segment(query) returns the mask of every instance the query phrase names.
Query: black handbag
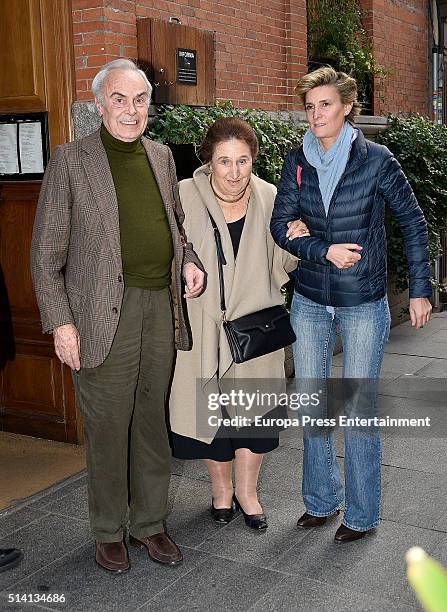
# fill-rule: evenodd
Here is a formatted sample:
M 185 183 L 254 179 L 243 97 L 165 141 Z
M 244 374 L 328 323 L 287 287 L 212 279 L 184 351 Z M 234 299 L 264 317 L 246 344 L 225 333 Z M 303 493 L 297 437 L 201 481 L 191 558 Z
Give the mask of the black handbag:
M 223 268 L 226 263 L 221 241 L 221 236 L 213 217 L 209 214 L 214 231 L 217 254 L 219 278 L 220 297 L 223 325 L 233 359 L 235 363 L 242 363 L 249 360 L 275 351 L 291 344 L 297 339 L 291 325 L 289 313 L 283 304 L 274 306 L 252 313 L 243 316 L 233 320 L 227 320 L 225 315 L 226 311 Z

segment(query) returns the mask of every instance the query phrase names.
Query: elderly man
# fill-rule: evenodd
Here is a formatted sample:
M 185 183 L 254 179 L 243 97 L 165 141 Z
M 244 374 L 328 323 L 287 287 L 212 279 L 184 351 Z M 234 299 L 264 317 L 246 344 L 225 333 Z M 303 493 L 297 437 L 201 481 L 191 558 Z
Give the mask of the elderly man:
M 185 298 L 197 297 L 203 289 L 204 271 L 182 228 L 183 212 L 179 203 L 174 161 L 168 148 L 142 137 L 147 124 L 151 87 L 145 75 L 128 59 L 112 61 L 102 68 L 93 81 L 92 89 L 102 125 L 98 131 L 82 139 L 56 148 L 45 174 L 36 215 L 32 245 L 32 271 L 44 332 L 53 333 L 56 355 L 72 369 L 77 399 L 83 416 L 87 457 L 90 522 L 96 542 L 96 563 L 111 572 L 123 572 L 130 568 L 124 537 L 125 526 L 129 520 L 130 543 L 147 550 L 151 560 L 175 566 L 182 560 L 180 551 L 164 530 L 167 507 L 171 457 L 165 421 L 165 405 L 173 362 L 174 344 L 181 350 L 190 350 L 190 340 L 182 307 L 182 275 L 186 285 Z M 176 338 L 174 343 L 173 307 L 177 318 Z

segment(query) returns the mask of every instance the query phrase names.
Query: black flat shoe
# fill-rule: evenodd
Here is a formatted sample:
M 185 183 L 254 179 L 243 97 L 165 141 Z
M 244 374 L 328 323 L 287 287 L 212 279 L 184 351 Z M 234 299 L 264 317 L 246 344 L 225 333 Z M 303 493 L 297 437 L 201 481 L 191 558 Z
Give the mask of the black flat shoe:
M 264 513 L 250 515 L 245 512 L 237 499 L 235 495 L 233 495 L 233 500 L 236 508 L 240 510 L 243 514 L 245 523 L 247 526 L 256 530 L 263 530 L 267 529 L 268 525 L 266 517 Z
M 353 530 L 349 528 L 342 524 L 337 530 L 335 534 L 334 541 L 338 543 L 346 543 L 354 541 L 362 538 L 372 530 L 360 531 Z
M 222 508 L 216 509 L 214 506 L 213 500 L 210 510 L 213 518 L 216 522 L 223 524 L 227 524 L 232 521 L 235 517 L 235 513 L 236 509 L 234 502 L 233 501 L 230 508 Z

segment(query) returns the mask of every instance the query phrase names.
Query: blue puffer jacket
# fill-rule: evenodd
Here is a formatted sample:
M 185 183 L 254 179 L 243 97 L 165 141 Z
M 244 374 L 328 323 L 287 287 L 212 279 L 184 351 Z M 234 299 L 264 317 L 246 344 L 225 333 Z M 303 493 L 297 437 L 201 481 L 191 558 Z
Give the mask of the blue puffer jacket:
M 430 297 L 431 293 L 428 236 L 425 219 L 411 188 L 397 161 L 386 147 L 366 140 L 360 130 L 353 144 L 346 168 L 335 190 L 326 216 L 320 192 L 317 171 L 306 161 L 302 146 L 289 152 L 285 160 L 271 220 L 271 234 L 278 245 L 301 259 L 296 275 L 296 290 L 304 296 L 322 305 L 341 306 L 353 306 L 380 299 L 385 295 L 387 287 L 386 262 L 386 237 L 384 223 L 385 204 L 387 204 L 403 232 L 409 269 L 410 285 L 410 297 Z M 356 243 L 363 247 L 360 260 L 352 268 L 341 270 L 326 259 L 327 250 L 332 243 Z M 296 219 L 304 220 L 312 236 L 296 238 L 290 242 L 286 237 L 287 223 Z M 299 189 L 297 178 L 297 167 L 301 166 L 301 184 Z

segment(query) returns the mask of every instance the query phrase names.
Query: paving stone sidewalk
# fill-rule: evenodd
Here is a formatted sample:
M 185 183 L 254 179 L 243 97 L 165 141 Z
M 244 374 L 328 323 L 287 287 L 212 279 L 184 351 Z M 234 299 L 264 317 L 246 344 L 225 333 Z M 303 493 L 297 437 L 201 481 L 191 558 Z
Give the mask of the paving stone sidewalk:
M 385 432 L 383 438 L 383 500 L 382 523 L 375 533 L 349 545 L 336 545 L 332 538 L 341 518 L 331 519 L 324 527 L 302 532 L 294 526 L 303 509 L 299 484 L 302 462 L 302 439 L 295 429 L 283 433 L 280 449 L 265 456 L 260 483 L 260 497 L 269 519 L 268 532 L 255 533 L 245 527 L 241 515 L 226 527 L 214 523 L 209 515 L 210 487 L 205 468 L 200 462 L 175 462 L 171 491 L 172 512 L 168 524 L 170 533 L 180 546 L 184 555 L 184 564 L 175 568 L 167 568 L 149 561 L 144 552 L 130 549 L 132 570 L 124 575 L 109 575 L 93 564 L 94 548 L 89 535 L 85 473 L 81 474 L 32 498 L 22 505 L 0 516 L 0 547 L 17 546 L 24 550 L 26 557 L 19 568 L 0 574 L 0 610 L 58 610 L 107 612 L 204 610 L 265 612 L 274 609 L 279 612 L 420 610 L 416 600 L 406 583 L 404 556 L 409 546 L 419 545 L 447 566 L 447 439 L 441 430 L 434 428 L 433 434 L 404 437 Z M 393 329 L 386 351 L 382 373 L 381 401 L 407 411 L 411 416 L 418 415 L 428 392 L 447 376 L 447 312 L 434 315 L 429 325 L 418 332 L 405 323 Z M 65 603 L 50 603 L 47 598 L 39 603 L 8 603 L 8 595 L 51 594 L 65 594 Z M 335 356 L 335 374 L 340 367 L 342 355 Z M 341 466 L 343 462 L 343 446 L 338 445 Z M 445 411 L 447 401 L 439 403 L 439 411 Z

